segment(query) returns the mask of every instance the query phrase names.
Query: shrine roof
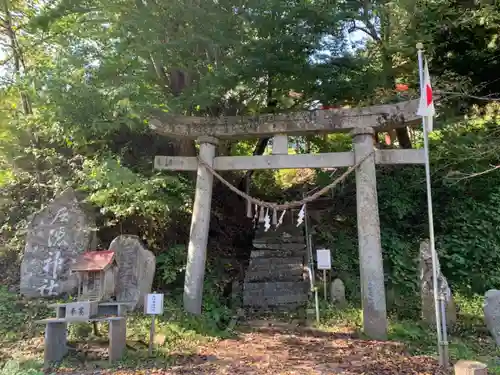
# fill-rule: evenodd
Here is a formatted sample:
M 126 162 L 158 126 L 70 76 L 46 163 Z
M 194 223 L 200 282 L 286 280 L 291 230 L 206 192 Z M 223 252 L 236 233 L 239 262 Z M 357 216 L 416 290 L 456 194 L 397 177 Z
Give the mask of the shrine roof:
M 76 262 L 72 265 L 71 270 L 80 272 L 89 271 L 104 271 L 115 262 L 115 251 L 92 251 L 90 252 L 86 252 L 82 254 L 77 258 Z

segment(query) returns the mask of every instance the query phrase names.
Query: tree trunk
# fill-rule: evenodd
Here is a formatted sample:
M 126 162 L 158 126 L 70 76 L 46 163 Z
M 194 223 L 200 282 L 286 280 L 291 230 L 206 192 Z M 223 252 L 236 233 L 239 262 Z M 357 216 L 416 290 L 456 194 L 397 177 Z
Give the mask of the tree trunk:
M 403 128 L 399 128 L 395 129 L 397 139 L 401 148 L 406 149 L 410 149 L 412 148 L 412 144 L 409 136 L 407 127 L 401 127 Z
M 395 89 L 395 80 L 392 57 L 389 52 L 383 44 L 385 42 L 380 42 L 382 58 L 383 70 L 385 74 L 385 82 L 386 88 L 391 89 Z M 396 129 L 396 136 L 399 144 L 401 148 L 406 149 L 411 149 L 412 147 L 411 141 L 408 132 L 407 127 L 404 127 Z
M 277 99 L 273 98 L 272 76 L 269 75 L 268 83 L 267 88 L 267 105 L 266 112 L 271 113 L 275 112 L 278 103 Z M 271 137 L 267 137 L 265 138 L 260 138 L 253 152 L 253 156 L 262 155 L 265 151 Z M 255 170 L 248 170 L 243 177 L 238 185 L 238 189 L 246 191 L 247 189 L 246 185 L 251 183 L 251 179 Z

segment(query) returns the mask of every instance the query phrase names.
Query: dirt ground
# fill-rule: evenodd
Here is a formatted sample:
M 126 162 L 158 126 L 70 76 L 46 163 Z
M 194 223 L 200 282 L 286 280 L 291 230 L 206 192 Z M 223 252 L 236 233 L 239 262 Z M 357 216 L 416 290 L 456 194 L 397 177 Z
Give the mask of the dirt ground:
M 164 375 L 199 374 L 211 374 L 220 375 L 225 374 L 272 375 L 313 374 L 318 375 L 331 374 L 354 375 L 372 374 L 383 375 L 393 374 L 436 375 L 446 373 L 439 370 L 437 362 L 433 358 L 421 356 L 409 356 L 402 344 L 395 342 L 384 342 L 360 339 L 351 333 L 329 333 L 317 331 L 307 331 L 287 330 L 270 327 L 263 327 L 258 329 L 247 329 L 239 334 L 237 338 L 217 341 L 200 347 L 197 354 L 186 356 L 178 356 L 170 368 L 157 368 L 144 362 L 136 369 L 88 370 L 61 370 L 56 373 L 73 375 L 108 374 L 122 375 L 137 374 L 160 374 Z

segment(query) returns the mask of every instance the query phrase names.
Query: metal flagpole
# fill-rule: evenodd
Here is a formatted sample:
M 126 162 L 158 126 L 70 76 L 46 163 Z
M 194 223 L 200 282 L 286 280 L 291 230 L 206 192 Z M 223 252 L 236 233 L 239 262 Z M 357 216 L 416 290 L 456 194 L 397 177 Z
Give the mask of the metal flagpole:
M 448 361 L 444 354 L 445 353 L 444 346 L 447 344 L 442 341 L 441 318 L 438 293 L 438 281 L 437 254 L 435 248 L 435 243 L 433 219 L 432 197 L 431 190 L 430 164 L 429 159 L 429 149 L 427 117 L 423 115 L 424 150 L 425 154 L 426 187 L 427 191 L 428 217 L 429 225 L 429 238 L 432 262 L 433 280 L 433 286 L 434 302 L 438 343 L 439 362 L 441 366 L 446 367 L 448 366 Z M 420 91 L 422 96 L 424 92 L 424 76 L 423 53 L 423 43 L 417 43 L 420 83 Z

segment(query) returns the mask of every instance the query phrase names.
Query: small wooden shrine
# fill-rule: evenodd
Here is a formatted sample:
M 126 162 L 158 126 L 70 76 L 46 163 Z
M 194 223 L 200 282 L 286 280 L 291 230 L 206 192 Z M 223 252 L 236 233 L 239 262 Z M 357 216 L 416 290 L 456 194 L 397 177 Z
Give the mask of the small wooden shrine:
M 81 254 L 71 268 L 72 272 L 77 273 L 78 277 L 78 301 L 104 301 L 109 300 L 116 296 L 116 280 L 118 273 L 118 265 L 116 260 L 114 251 L 94 251 Z

